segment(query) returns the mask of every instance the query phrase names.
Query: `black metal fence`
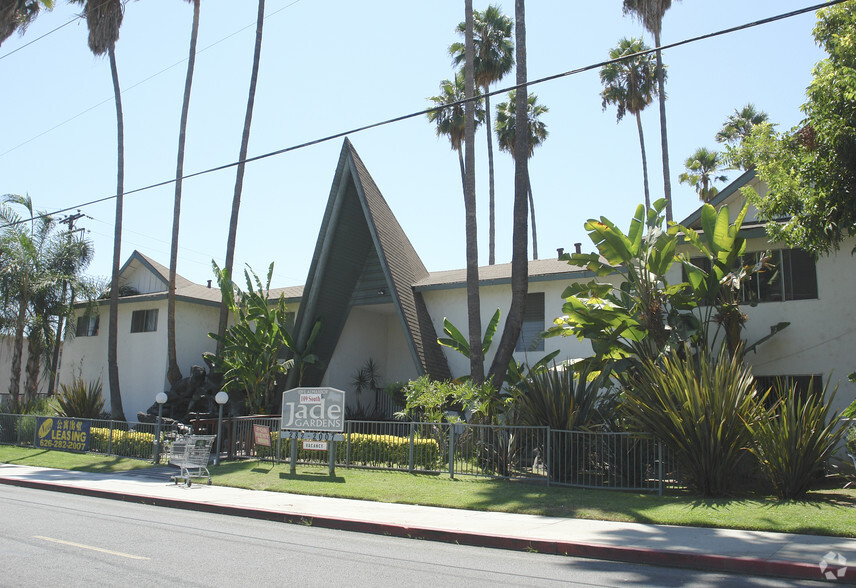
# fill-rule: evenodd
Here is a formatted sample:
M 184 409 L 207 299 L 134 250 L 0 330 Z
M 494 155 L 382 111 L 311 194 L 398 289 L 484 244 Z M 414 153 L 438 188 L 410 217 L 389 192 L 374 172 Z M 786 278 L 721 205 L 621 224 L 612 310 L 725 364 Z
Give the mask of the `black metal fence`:
M 308 444 L 296 443 L 296 463 L 328 465 L 331 451 L 335 451 L 336 467 L 378 469 L 425 473 L 447 473 L 451 476 L 478 476 L 539 481 L 543 483 L 588 488 L 663 492 L 663 488 L 683 485 L 673 458 L 663 445 L 650 436 L 619 432 L 566 431 L 540 427 L 480 425 L 461 423 L 436 423 L 360 421 L 346 421 L 341 441 L 329 442 L 326 449 L 311 449 Z M 284 462 L 291 460 L 291 441 L 279 436 L 279 419 L 275 417 L 224 418 L 220 452 L 232 459 L 260 459 Z M 89 420 L 89 452 L 154 461 L 156 451 L 156 424 Z M 38 446 L 38 417 L 30 415 L 0 414 L 0 444 Z M 218 419 L 200 419 L 190 423 L 194 433 L 217 434 Z M 161 427 L 161 448 L 178 434 L 174 425 Z M 257 426 L 265 433 L 259 440 Z

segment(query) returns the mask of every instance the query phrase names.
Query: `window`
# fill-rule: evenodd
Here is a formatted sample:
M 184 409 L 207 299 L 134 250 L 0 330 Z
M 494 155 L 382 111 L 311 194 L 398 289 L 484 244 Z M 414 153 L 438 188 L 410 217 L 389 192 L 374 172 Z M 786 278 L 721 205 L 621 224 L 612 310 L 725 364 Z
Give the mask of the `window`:
M 150 310 L 145 310 L 133 311 L 131 321 L 131 326 L 130 333 L 153 332 L 157 330 L 158 309 L 152 309 Z
M 741 289 L 742 303 L 767 302 L 814 299 L 818 298 L 817 280 L 814 260 L 810 254 L 799 249 L 772 250 L 768 263 L 763 269 L 746 280 Z M 692 263 L 706 272 L 710 272 L 710 261 L 706 258 L 691 258 Z M 750 253 L 743 257 L 739 263 L 746 265 L 753 265 L 758 262 L 761 253 Z M 685 271 L 683 279 L 687 279 Z
M 749 279 L 745 286 L 744 301 L 749 302 L 755 301 L 763 302 L 813 299 L 818 297 L 816 272 L 814 260 L 810 254 L 800 249 L 785 249 L 771 252 L 770 266 L 764 269 Z M 755 263 L 760 253 L 745 261 Z
M 544 293 L 528 293 L 526 299 L 526 304 L 520 336 L 515 348 L 515 352 L 528 351 L 544 351 L 544 342 L 541 334 L 544 332 L 545 302 Z
M 99 325 L 99 315 L 85 315 L 77 318 L 76 330 L 75 331 L 75 336 L 79 337 L 96 336 L 98 335 Z

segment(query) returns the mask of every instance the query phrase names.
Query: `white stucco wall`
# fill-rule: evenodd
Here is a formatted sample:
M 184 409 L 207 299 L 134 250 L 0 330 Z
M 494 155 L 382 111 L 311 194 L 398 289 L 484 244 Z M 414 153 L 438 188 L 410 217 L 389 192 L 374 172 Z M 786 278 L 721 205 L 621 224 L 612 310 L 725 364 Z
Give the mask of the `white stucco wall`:
M 371 358 L 378 367 L 383 385 L 400 380 L 409 380 L 417 377 L 418 372 L 411 355 L 400 321 L 391 304 L 356 306 L 351 309 L 333 355 L 322 382 L 322 386 L 331 386 L 345 391 L 348 405 L 355 408 L 358 400 L 368 409 L 374 397 L 357 398 L 352 383 L 356 374 L 365 364 Z
M 432 318 L 435 330 L 440 337 L 444 336 L 443 322 L 446 317 L 466 336 L 468 331 L 467 326 L 466 288 L 461 287 L 452 289 L 435 289 L 422 292 Z M 485 286 L 480 289 L 480 305 L 482 328 L 482 335 L 497 308 L 501 309 L 501 318 L 493 343 L 486 357 L 485 365 L 487 371 L 493 358 L 504 328 L 511 301 L 510 284 Z M 517 362 L 535 363 L 548 354 L 556 350 L 561 351 L 554 361 L 559 362 L 591 355 L 591 348 L 589 342 L 580 342 L 574 337 L 553 337 L 544 340 L 544 351 L 525 352 L 515 352 L 513 357 Z M 562 315 L 564 299 L 560 296 L 572 280 L 568 279 L 549 281 L 532 281 L 529 285 L 529 293 L 544 293 L 545 304 L 544 331 L 552 326 L 554 319 Z M 460 353 L 444 347 L 443 351 L 446 357 L 453 377 L 459 377 L 470 373 L 469 360 Z

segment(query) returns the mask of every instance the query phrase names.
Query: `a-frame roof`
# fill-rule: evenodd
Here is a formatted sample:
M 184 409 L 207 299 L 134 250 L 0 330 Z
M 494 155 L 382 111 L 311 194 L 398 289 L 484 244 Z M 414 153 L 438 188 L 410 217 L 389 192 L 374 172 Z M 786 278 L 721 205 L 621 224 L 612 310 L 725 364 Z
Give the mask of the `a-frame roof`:
M 422 295 L 414 290 L 413 284 L 429 276 L 426 269 L 349 140 L 345 138 L 318 238 L 295 327 L 299 346 L 305 345 L 315 321 L 320 319 L 324 326 L 312 350 L 325 362 L 332 356 L 353 302 L 355 290 L 360 282 L 368 262 L 377 262 L 382 286 L 376 292 L 392 303 L 405 334 L 414 363 L 420 372 L 439 379 L 447 379 L 451 375 L 445 358 L 436 341 L 437 336 Z M 317 385 L 324 373 L 314 370 L 307 385 Z

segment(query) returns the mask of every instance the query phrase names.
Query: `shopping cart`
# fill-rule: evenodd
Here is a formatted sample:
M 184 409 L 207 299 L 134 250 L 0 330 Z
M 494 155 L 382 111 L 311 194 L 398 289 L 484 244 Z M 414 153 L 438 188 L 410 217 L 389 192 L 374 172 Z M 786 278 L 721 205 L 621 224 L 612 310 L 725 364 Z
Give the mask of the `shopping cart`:
M 216 435 L 188 435 L 177 439 L 170 445 L 169 463 L 180 468 L 180 474 L 169 478 L 177 484 L 181 479 L 189 488 L 191 485 L 191 477 L 206 477 L 210 486 L 211 482 L 210 473 L 207 468 L 212 448 Z

